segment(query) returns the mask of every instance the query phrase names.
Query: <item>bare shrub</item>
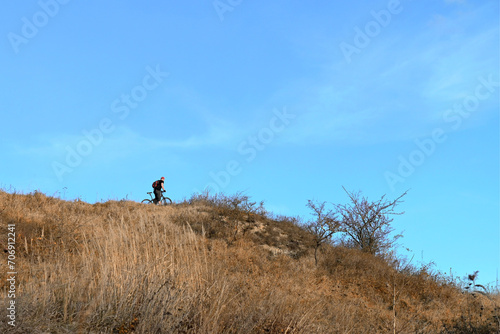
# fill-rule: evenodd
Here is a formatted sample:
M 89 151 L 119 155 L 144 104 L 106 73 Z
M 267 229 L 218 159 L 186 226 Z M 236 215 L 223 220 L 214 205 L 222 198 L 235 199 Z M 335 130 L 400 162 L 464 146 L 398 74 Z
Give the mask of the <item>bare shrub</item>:
M 394 231 L 390 224 L 394 219 L 389 216 L 402 214 L 405 212 L 396 212 L 395 207 L 402 202 L 402 197 L 406 196 L 406 192 L 394 200 L 390 201 L 385 199 L 385 194 L 377 201 L 370 202 L 366 197 L 362 197 L 361 192 L 353 193 L 344 189 L 352 203 L 344 205 L 340 204 L 336 205 L 336 211 L 341 218 L 339 231 L 342 235 L 340 239 L 343 245 L 359 249 L 365 252 L 376 255 L 380 255 L 387 251 L 393 246 L 400 235 L 390 238 L 390 234 Z
M 324 243 L 330 240 L 333 234 L 338 232 L 340 225 L 340 221 L 336 218 L 336 213 L 331 210 L 326 210 L 326 202 L 316 202 L 309 199 L 307 206 L 309 208 L 313 211 L 314 220 L 308 222 L 306 226 L 306 230 L 310 232 L 313 236 L 314 240 L 314 256 L 316 266 L 318 263 L 317 253 L 320 246 Z

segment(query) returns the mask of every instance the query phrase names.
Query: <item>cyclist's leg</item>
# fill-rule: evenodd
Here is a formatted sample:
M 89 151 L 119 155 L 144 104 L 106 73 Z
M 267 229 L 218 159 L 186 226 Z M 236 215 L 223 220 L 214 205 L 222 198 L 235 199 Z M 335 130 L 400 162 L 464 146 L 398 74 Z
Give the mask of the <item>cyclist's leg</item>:
M 155 198 L 154 200 L 153 198 L 153 203 L 156 204 L 161 201 L 161 191 L 156 189 L 154 190 Z

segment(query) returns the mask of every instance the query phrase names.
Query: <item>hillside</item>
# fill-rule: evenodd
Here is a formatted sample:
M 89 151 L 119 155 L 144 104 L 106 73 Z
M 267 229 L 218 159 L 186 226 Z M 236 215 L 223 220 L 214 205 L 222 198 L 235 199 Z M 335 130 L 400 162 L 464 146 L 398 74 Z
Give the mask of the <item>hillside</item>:
M 65 201 L 38 193 L 23 195 L 0 192 L 0 209 L 2 260 L 1 284 L 2 294 L 2 333 L 317 333 L 496 333 L 499 329 L 499 296 L 465 293 L 452 282 L 428 270 L 387 261 L 356 250 L 325 245 L 320 250 L 318 266 L 314 261 L 313 237 L 291 219 L 284 217 L 271 219 L 261 208 L 248 202 L 246 198 L 197 198 L 167 207 L 159 207 L 127 201 L 110 201 L 93 205 L 80 201 Z M 15 256 L 15 298 L 8 298 L 9 285 L 7 264 L 9 252 Z M 13 299 L 15 303 L 15 327 L 9 325 L 5 312 Z M 9 247 L 8 228 L 15 232 L 15 247 Z

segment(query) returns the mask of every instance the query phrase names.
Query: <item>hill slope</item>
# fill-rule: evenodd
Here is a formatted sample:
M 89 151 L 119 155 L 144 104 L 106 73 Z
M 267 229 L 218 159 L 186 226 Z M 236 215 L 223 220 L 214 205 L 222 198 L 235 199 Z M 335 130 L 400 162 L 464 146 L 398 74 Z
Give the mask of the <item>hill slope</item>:
M 272 220 L 240 202 L 231 207 L 220 202 L 200 199 L 166 207 L 158 207 L 129 202 L 108 202 L 91 205 L 80 201 L 68 202 L 38 193 L 23 195 L 0 192 L 0 208 L 2 264 L 8 261 L 8 227 L 14 227 L 16 235 L 15 251 L 16 299 L 6 297 L 9 286 L 7 270 L 0 272 L 4 315 L 11 299 L 15 301 L 15 327 L 9 326 L 3 315 L 0 331 L 15 333 L 353 333 L 488 333 L 498 331 L 498 309 L 491 297 L 463 293 L 451 283 L 423 269 L 407 268 L 397 270 L 382 259 L 351 249 L 328 246 L 321 247 L 319 264 L 315 265 L 312 253 L 312 236 L 286 218 Z

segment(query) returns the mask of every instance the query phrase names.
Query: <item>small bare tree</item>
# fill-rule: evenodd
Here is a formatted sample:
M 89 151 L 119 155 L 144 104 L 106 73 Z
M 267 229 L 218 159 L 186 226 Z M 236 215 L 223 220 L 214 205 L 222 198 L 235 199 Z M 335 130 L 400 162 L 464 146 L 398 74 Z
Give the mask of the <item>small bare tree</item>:
M 343 188 L 352 202 L 345 205 L 335 205 L 337 214 L 341 217 L 339 232 L 342 233 L 342 242 L 347 246 L 353 247 L 372 254 L 380 254 L 391 248 L 401 235 L 390 238 L 390 233 L 394 231 L 390 224 L 394 220 L 389 216 L 402 214 L 405 212 L 395 212 L 395 207 L 402 202 L 401 198 L 407 194 L 407 191 L 393 201 L 386 200 L 384 195 L 378 201 L 370 202 L 366 197 L 362 197 L 360 192 L 350 192 Z
M 308 200 L 307 206 L 313 211 L 314 220 L 309 222 L 306 226 L 307 230 L 313 234 L 314 240 L 315 251 L 314 253 L 315 263 L 317 266 L 317 252 L 320 246 L 325 242 L 330 239 L 332 235 L 338 231 L 340 223 L 336 217 L 335 213 L 331 210 L 326 210 L 326 202 L 320 202 Z

